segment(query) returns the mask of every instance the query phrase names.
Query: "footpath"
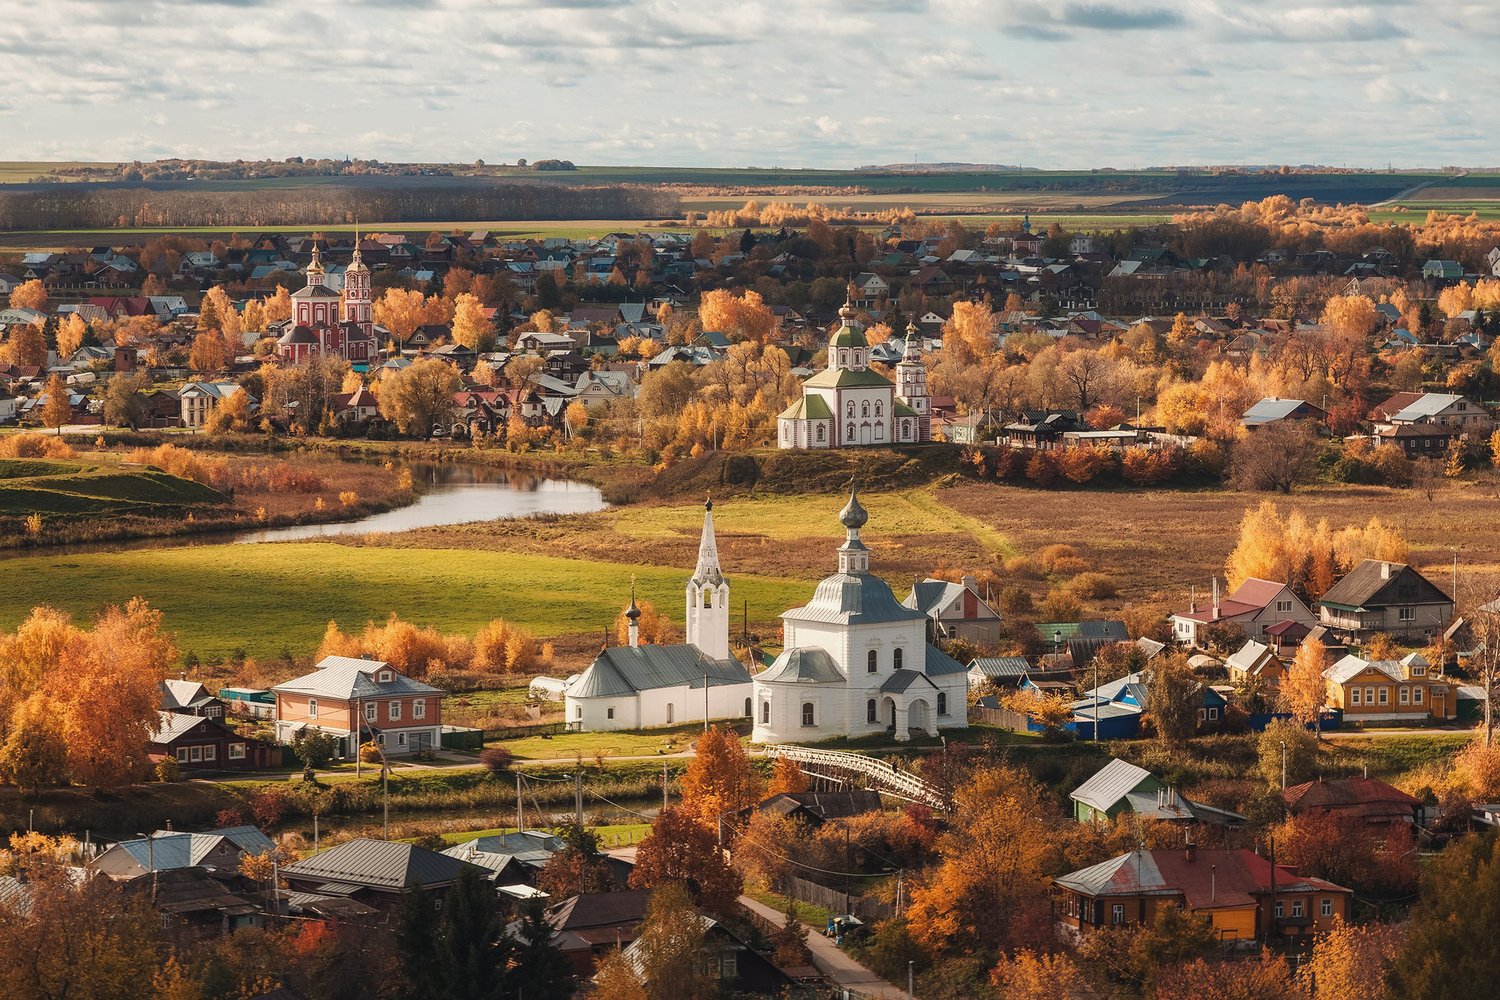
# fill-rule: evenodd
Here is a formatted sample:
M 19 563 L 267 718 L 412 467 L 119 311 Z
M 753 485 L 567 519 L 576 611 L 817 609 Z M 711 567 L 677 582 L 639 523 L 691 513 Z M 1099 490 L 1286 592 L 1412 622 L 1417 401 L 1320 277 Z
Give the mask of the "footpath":
M 908 1000 L 907 992 L 887 982 L 859 963 L 818 930 L 809 928 L 806 942 L 818 970 L 840 987 L 849 990 L 852 995 L 880 1000 Z M 783 914 L 747 896 L 740 896 L 740 904 L 775 925 L 780 925 L 784 919 Z

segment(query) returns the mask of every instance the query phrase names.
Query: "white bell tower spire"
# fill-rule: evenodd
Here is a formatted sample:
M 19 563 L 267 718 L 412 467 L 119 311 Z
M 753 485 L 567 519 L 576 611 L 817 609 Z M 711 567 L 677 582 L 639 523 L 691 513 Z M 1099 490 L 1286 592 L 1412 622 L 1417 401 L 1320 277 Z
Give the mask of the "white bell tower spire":
M 729 659 L 728 629 L 729 625 L 729 585 L 720 568 L 710 499 L 705 504 L 705 516 L 696 568 L 686 587 L 686 641 L 710 657 L 721 659 Z

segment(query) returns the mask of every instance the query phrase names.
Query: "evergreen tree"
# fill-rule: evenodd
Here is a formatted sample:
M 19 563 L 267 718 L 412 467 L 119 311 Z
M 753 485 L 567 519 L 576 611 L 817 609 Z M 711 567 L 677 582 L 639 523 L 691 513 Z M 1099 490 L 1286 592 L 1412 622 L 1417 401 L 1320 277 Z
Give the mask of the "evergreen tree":
M 519 945 L 511 973 L 517 984 L 524 984 L 525 995 L 532 1000 L 568 1000 L 576 991 L 576 984 L 567 960 L 553 941 L 555 933 L 546 918 L 544 909 L 540 902 L 533 902 L 525 908 L 519 932 Z
M 406 1000 L 507 1000 L 514 995 L 516 981 L 508 970 L 517 945 L 507 934 L 494 889 L 476 873 L 465 872 L 450 886 L 435 919 L 433 898 L 427 893 L 416 893 L 402 910 L 397 930 L 397 947 L 406 984 Z

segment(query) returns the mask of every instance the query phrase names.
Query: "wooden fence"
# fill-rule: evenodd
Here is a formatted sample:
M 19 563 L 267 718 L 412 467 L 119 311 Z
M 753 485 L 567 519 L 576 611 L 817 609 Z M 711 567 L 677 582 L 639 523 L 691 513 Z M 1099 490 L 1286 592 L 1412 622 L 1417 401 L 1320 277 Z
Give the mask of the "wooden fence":
M 868 924 L 888 919 L 895 915 L 895 907 L 891 904 L 846 892 L 793 876 L 786 876 L 783 881 L 786 894 L 797 900 L 823 908 L 832 914 L 851 913 Z
M 1029 720 L 1024 714 L 1007 709 L 995 708 L 971 707 L 969 711 L 969 720 L 1019 732 L 1027 732 Z
M 496 729 L 486 729 L 483 733 L 485 742 L 523 738 L 537 736 L 548 736 L 557 735 L 568 731 L 566 723 L 559 722 L 526 726 L 521 726 Z

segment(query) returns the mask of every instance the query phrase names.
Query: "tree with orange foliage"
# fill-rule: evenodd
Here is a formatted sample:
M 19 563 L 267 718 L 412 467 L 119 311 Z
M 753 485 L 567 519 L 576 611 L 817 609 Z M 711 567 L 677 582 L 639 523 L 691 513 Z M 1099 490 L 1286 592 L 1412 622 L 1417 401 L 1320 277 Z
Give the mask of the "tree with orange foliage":
M 740 812 L 754 806 L 759 799 L 757 778 L 752 770 L 738 735 L 730 728 L 714 725 L 700 735 L 694 743 L 694 756 L 681 780 L 682 809 L 717 835 L 720 822 L 733 827 Z
M 466 292 L 457 296 L 454 302 L 452 329 L 454 342 L 480 352 L 492 350 L 496 339 L 496 332 L 492 323 L 485 315 L 483 305 L 475 295 Z
M 809 782 L 799 763 L 787 757 L 778 757 L 774 762 L 771 780 L 766 792 L 768 797 L 782 794 L 796 794 L 806 792 L 810 787 Z
M 69 358 L 79 349 L 87 335 L 88 330 L 87 325 L 79 314 L 75 313 L 70 314 L 59 322 L 57 328 L 57 348 L 59 357 L 63 359 Z
M 1082 972 L 1074 961 L 1066 953 L 1046 954 L 1026 948 L 1018 951 L 1012 957 L 1003 957 L 990 973 L 990 982 L 999 989 L 1006 1000 L 1068 1000 L 1093 995 Z
M 1329 665 L 1327 649 L 1319 641 L 1306 641 L 1300 646 L 1280 685 L 1279 698 L 1281 707 L 1300 723 L 1314 725 L 1315 736 L 1321 739 L 1321 713 L 1327 699 L 1327 681 L 1324 674 Z
M 672 882 L 686 883 L 700 904 L 716 912 L 727 913 L 743 889 L 742 879 L 725 861 L 715 833 L 703 825 L 695 814 L 680 806 L 671 806 L 659 811 L 650 831 L 638 846 L 636 862 L 629 879 L 631 888 L 652 888 Z
M 910 935 L 932 954 L 965 952 L 993 962 L 1002 951 L 1052 940 L 1053 931 L 1043 867 L 1050 840 L 1048 817 L 1056 814 L 1056 805 L 1028 773 L 1008 765 L 995 765 L 975 770 L 970 780 L 957 789 L 950 831 L 938 841 L 939 865 L 926 881 L 912 890 L 908 915 Z
M 11 290 L 9 297 L 9 307 L 16 309 L 28 309 L 45 312 L 48 306 L 48 294 L 44 283 L 38 279 L 32 279 L 22 283 Z
M 40 323 L 31 323 L 12 327 L 7 334 L 6 342 L 0 346 L 0 359 L 12 364 L 30 366 L 45 367 L 48 359 L 48 346 L 43 327 Z
M 1307 987 L 1316 982 L 1316 1000 L 1373 1000 L 1387 995 L 1386 971 L 1390 960 L 1400 952 L 1405 929 L 1398 925 L 1371 923 L 1356 925 L 1337 918 L 1333 927 L 1315 941 L 1310 959 L 1298 972 Z
M 637 621 L 638 629 L 638 641 L 643 644 L 666 645 L 675 642 L 676 634 L 669 618 L 664 614 L 649 600 L 639 600 L 636 605 L 641 615 Z M 626 616 L 627 609 L 622 609 L 615 620 L 615 629 L 618 642 L 622 645 L 629 644 L 629 620 Z
M 60 437 L 62 427 L 71 421 L 73 414 L 69 389 L 60 374 L 55 373 L 49 377 L 45 387 L 46 400 L 41 411 L 41 421 L 47 427 L 55 429 Z
M 776 329 L 775 317 L 758 292 L 747 290 L 741 297 L 726 289 L 715 289 L 703 294 L 698 313 L 703 330 L 722 332 L 736 340 L 763 343 L 770 340 Z
M 419 290 L 392 287 L 384 295 L 373 303 L 372 314 L 375 322 L 385 327 L 401 343 L 410 338 L 419 326 L 430 323 L 442 322 L 446 307 L 439 297 L 428 298 Z
M 1218 961 L 1202 958 L 1164 970 L 1164 974 L 1155 978 L 1151 997 L 1155 1000 L 1303 1000 L 1308 997 L 1305 984 L 1295 979 L 1287 959 L 1264 949 L 1257 960 Z

